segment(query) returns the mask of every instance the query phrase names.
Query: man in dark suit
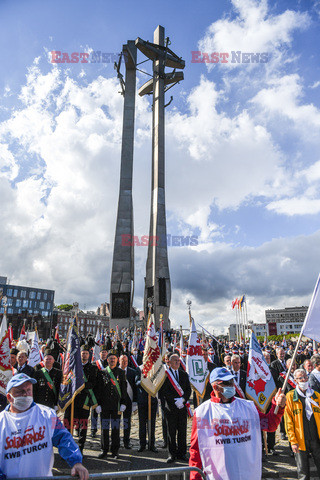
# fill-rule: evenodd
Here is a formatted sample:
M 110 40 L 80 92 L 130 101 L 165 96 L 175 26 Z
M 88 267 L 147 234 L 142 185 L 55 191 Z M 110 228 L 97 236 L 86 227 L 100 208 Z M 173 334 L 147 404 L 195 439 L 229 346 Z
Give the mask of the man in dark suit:
M 277 360 L 273 361 L 271 364 L 274 374 L 274 380 L 276 384 L 277 389 L 281 388 L 282 387 L 282 383 L 280 373 L 286 372 L 287 370 L 286 364 L 285 361 L 285 352 L 283 348 L 282 347 L 278 347 L 276 351 L 277 356 Z
M 278 347 L 276 350 L 277 359 L 271 363 L 272 370 L 270 369 L 272 375 L 276 385 L 276 389 L 282 388 L 283 384 L 283 378 L 281 374 L 286 374 L 287 368 L 285 361 L 285 352 L 282 347 Z M 284 424 L 284 420 L 282 417 L 280 425 L 280 431 L 281 439 L 286 439 L 286 433 Z
M 50 349 L 46 349 L 44 355 L 43 366 L 36 370 L 34 374 L 34 378 L 38 381 L 34 386 L 33 392 L 34 394 L 34 401 L 41 404 L 53 409 L 57 409 L 58 397 L 61 383 L 62 379 L 62 370 L 54 368 L 54 358 Z
M 135 369 L 142 365 L 143 358 L 141 352 L 136 348 L 135 347 L 132 351 L 132 355 L 130 355 L 129 360 L 129 367 Z
M 12 367 L 16 369 L 18 365 L 17 362 L 17 355 L 19 352 L 19 350 L 17 348 L 13 347 L 10 351 L 10 362 Z
M 187 373 L 179 369 L 180 363 L 180 358 L 176 353 L 170 356 L 170 368 L 166 371 L 167 377 L 159 391 L 159 395 L 164 411 L 167 424 L 169 451 L 169 456 L 166 463 L 172 463 L 177 458 L 184 461 L 187 461 L 186 453 L 187 449 L 187 417 L 188 415 L 186 406 L 191 394 L 191 388 L 188 375 Z M 181 388 L 183 393 L 181 394 Z
M 235 354 L 231 356 L 231 372 L 232 372 L 234 376 L 234 380 L 236 388 L 236 394 L 235 396 L 239 398 L 246 398 L 245 396 L 246 380 L 247 376 L 246 371 L 240 369 L 241 363 L 241 359 L 239 355 Z
M 34 377 L 35 373 L 35 369 L 27 364 L 28 356 L 27 352 L 22 350 L 17 355 L 17 367 L 15 373 L 15 374 L 19 373 L 23 373 L 27 375 L 32 378 Z
M 135 381 L 137 388 L 137 402 L 138 406 L 139 428 L 139 439 L 140 447 L 137 452 L 142 452 L 146 449 L 147 441 L 148 409 L 148 394 L 142 386 L 141 383 L 141 367 L 135 370 Z M 150 438 L 148 438 L 149 450 L 155 453 L 159 453 L 155 446 L 155 433 L 156 415 L 158 406 L 158 402 L 157 398 L 151 396 L 151 430 L 148 434 L 150 433 Z
M 125 398 L 125 402 L 126 408 L 123 414 L 123 441 L 125 449 L 131 449 L 130 443 L 131 425 L 131 418 L 132 414 L 137 408 L 137 392 L 135 380 L 135 369 L 128 367 L 128 355 L 124 354 L 120 356 L 119 363 L 119 367 L 125 372 L 126 378 L 127 390 L 127 394 Z
M 311 373 L 309 377 L 309 384 L 310 388 L 319 393 L 320 393 L 320 355 L 315 355 L 311 357 L 311 361 L 313 365 L 314 368 Z
M 92 363 L 98 368 L 99 372 L 100 371 L 108 366 L 107 357 L 108 353 L 106 345 L 102 345 L 100 348 L 99 359 Z M 96 438 L 98 419 L 98 414 L 97 409 L 92 409 L 91 414 L 91 434 L 92 438 Z M 100 414 L 100 419 L 101 417 L 101 412 Z
M 126 385 L 125 372 L 117 366 L 118 360 L 115 350 L 110 350 L 107 357 L 108 366 L 100 372 L 102 377 L 100 394 L 102 411 L 101 414 L 102 429 L 101 436 L 101 447 L 102 451 L 97 458 L 106 458 L 109 448 L 109 430 L 111 425 L 111 456 L 114 458 L 118 458 L 118 453 L 120 446 L 120 424 L 121 412 L 124 412 L 126 408 L 125 401 L 127 393 L 126 390 Z

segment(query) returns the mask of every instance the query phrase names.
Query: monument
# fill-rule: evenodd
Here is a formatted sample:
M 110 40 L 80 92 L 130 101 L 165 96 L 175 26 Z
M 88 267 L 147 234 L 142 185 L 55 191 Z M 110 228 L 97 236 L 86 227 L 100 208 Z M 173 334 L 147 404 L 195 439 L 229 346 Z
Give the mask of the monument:
M 170 38 L 165 38 L 165 28 L 159 25 L 154 32 L 154 44 L 138 38 L 135 43 L 138 49 L 153 62 L 153 78 L 144 84 L 139 90 L 139 96 L 153 93 L 152 114 L 152 169 L 151 192 L 151 206 L 148 253 L 146 267 L 144 303 L 145 317 L 147 314 L 148 306 L 151 302 L 157 328 L 159 325 L 160 314 L 163 314 L 165 328 L 169 328 L 169 314 L 171 298 L 171 286 L 167 250 L 166 210 L 165 203 L 165 92 L 174 85 L 183 79 L 183 72 L 178 72 L 174 70 L 184 68 L 186 63 L 168 48 Z M 169 73 L 165 73 L 165 66 L 175 69 Z
M 115 329 L 117 324 L 121 328 L 130 326 L 132 304 L 134 289 L 134 257 L 133 246 L 127 246 L 123 240 L 125 235 L 129 235 L 133 236 L 134 232 L 133 217 L 132 182 L 134 138 L 135 105 L 136 83 L 136 66 L 137 50 L 134 41 L 128 41 L 123 47 L 122 54 L 116 66 L 124 100 L 121 157 L 120 184 L 117 216 L 114 246 L 110 290 L 110 328 Z M 125 80 L 124 82 L 120 71 L 122 57 L 125 59 Z
M 152 305 L 156 326 L 159 326 L 160 313 L 162 314 L 165 328 L 169 328 L 169 314 L 171 298 L 171 288 L 167 249 L 165 194 L 165 107 L 171 103 L 172 97 L 169 103 L 165 106 L 165 92 L 183 79 L 183 72 L 175 70 L 185 68 L 185 62 L 169 49 L 170 39 L 165 37 L 165 29 L 159 25 L 154 32 L 154 43 L 137 38 L 135 42 L 130 40 L 123 47 L 122 56 L 126 59 L 125 82 L 120 72 L 121 59 L 116 66 L 124 100 L 120 182 L 120 186 L 111 278 L 110 297 L 110 328 L 121 328 L 130 326 L 131 311 L 134 288 L 134 257 L 133 246 L 126 246 L 123 241 L 124 235 L 129 235 L 133 238 L 132 172 L 133 166 L 135 91 L 136 86 L 137 48 L 152 62 L 153 77 L 141 87 L 138 92 L 140 96 L 153 94 L 152 111 L 152 159 L 151 204 L 149 238 L 146 268 L 144 303 L 145 316 L 147 317 L 148 305 Z M 166 73 L 164 67 L 172 67 L 173 71 Z

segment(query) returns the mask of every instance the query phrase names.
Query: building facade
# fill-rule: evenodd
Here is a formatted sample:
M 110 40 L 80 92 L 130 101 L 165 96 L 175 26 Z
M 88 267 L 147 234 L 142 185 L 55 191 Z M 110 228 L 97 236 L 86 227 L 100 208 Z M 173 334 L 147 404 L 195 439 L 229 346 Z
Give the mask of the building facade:
M 249 326 L 255 335 L 256 337 L 261 336 L 263 336 L 264 338 L 267 329 L 266 326 L 266 324 L 262 323 L 250 323 L 249 321 Z
M 58 330 L 60 339 L 66 339 L 69 328 L 76 314 L 78 315 L 79 329 L 80 334 L 84 339 L 88 334 L 92 334 L 95 337 L 98 327 L 100 328 L 100 334 L 107 329 L 109 331 L 109 326 L 110 316 L 98 314 L 92 311 L 82 312 L 84 311 L 79 310 L 78 304 L 74 302 L 74 306 L 72 310 L 67 311 L 55 309 L 54 312 L 54 324 L 58 326 Z
M 4 297 L 6 297 L 7 322 L 12 324 L 14 338 L 18 338 L 25 319 L 25 329 L 34 330 L 34 323 L 36 322 L 40 339 L 50 337 L 50 331 L 52 324 L 52 315 L 54 303 L 54 290 L 42 289 L 35 287 L 30 287 L 7 284 L 7 277 L 0 277 L 0 298 L 1 296 L 0 315 L 2 319 L 5 307 Z
M 266 324 L 260 323 L 254 323 L 251 321 L 249 321 L 249 330 L 245 330 L 247 331 L 247 338 L 251 337 L 250 336 L 250 331 L 252 330 L 256 337 L 260 336 L 264 336 L 266 331 Z M 237 339 L 237 325 L 235 324 L 231 324 L 228 328 L 228 333 L 229 341 L 236 341 Z
M 300 333 L 301 328 L 303 324 L 308 308 L 305 305 L 300 307 L 290 307 L 282 309 L 274 309 L 266 310 L 265 312 L 267 328 L 267 335 L 284 335 L 289 334 Z

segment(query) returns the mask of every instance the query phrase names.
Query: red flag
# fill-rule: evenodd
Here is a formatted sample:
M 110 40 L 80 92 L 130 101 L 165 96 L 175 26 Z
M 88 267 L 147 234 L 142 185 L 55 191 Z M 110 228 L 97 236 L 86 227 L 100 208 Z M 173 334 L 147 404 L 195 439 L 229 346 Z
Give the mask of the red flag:
M 55 340 L 57 340 L 60 345 L 60 342 L 58 330 L 58 326 L 56 326 L 55 329 L 56 330 L 55 333 L 55 338 L 54 336 Z
M 232 309 L 236 308 L 234 307 L 238 305 L 238 298 L 236 298 L 232 303 Z
M 26 338 L 25 323 L 24 323 L 22 328 L 21 331 L 20 336 L 20 340 L 22 340 Z

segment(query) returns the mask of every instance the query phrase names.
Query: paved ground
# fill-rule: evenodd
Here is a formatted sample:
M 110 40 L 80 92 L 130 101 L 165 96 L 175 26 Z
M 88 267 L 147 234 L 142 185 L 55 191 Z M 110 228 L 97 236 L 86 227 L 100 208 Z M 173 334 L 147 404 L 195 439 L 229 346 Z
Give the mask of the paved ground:
M 161 448 L 162 442 L 161 416 L 157 417 L 156 428 L 156 445 L 159 450 L 158 454 L 146 451 L 139 453 L 137 451 L 139 447 L 137 419 L 137 413 L 132 416 L 132 427 L 131 438 L 132 450 L 127 450 L 121 448 L 119 454 L 119 459 L 115 460 L 109 457 L 105 460 L 101 460 L 97 458 L 100 451 L 99 431 L 95 439 L 91 438 L 90 429 L 88 431 L 88 436 L 84 452 L 84 464 L 88 469 L 90 473 L 94 473 L 150 469 L 158 470 L 164 468 L 178 466 L 186 466 L 187 464 L 180 461 L 170 465 L 165 464 L 168 456 L 168 452 Z M 280 456 L 268 456 L 263 463 L 263 471 L 262 478 L 269 480 L 281 478 L 282 480 L 297 479 L 296 466 L 293 458 L 291 457 L 287 441 L 281 441 L 277 433 L 277 443 L 276 448 Z M 54 475 L 70 475 L 70 470 L 67 464 L 57 455 L 55 454 Z M 311 458 L 311 479 L 314 480 L 319 478 L 316 474 L 315 466 Z M 191 426 L 191 422 L 189 419 L 188 424 L 188 440 L 190 440 Z M 181 475 L 174 475 L 175 479 L 182 478 Z M 159 475 L 154 479 L 157 480 L 164 477 Z

